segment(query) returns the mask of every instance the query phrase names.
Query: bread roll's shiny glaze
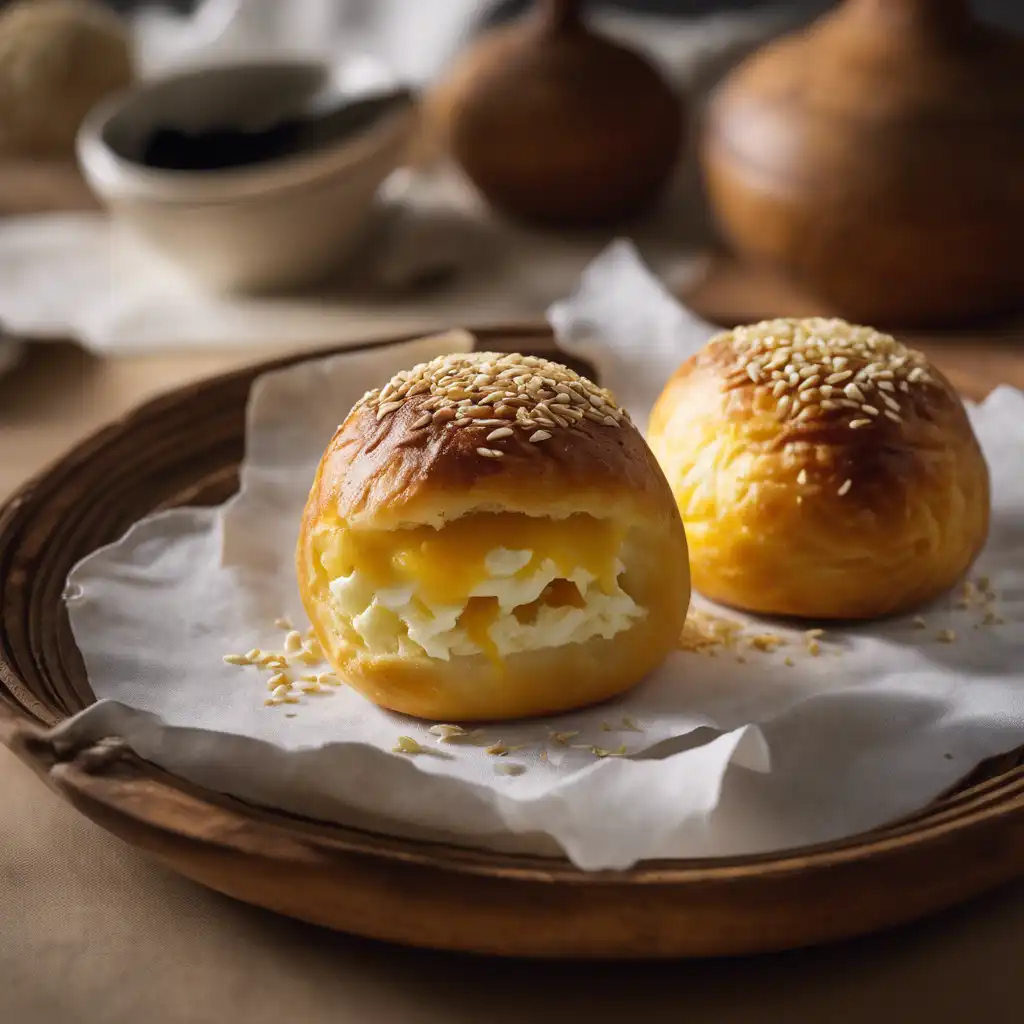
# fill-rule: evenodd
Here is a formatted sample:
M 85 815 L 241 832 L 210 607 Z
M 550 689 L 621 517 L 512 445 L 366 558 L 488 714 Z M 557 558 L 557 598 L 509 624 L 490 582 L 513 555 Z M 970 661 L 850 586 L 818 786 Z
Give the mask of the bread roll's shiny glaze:
M 297 557 L 299 586 L 303 601 L 324 651 L 341 676 L 377 704 L 418 717 L 446 721 L 498 719 L 555 712 L 605 699 L 634 686 L 677 645 L 690 597 L 685 533 L 670 489 L 647 444 L 610 395 L 566 368 L 535 357 L 476 352 L 449 356 L 415 368 L 365 396 L 350 413 L 324 452 L 303 517 Z M 490 516 L 530 516 L 530 530 L 583 514 L 612 525 L 623 534 L 620 585 L 645 614 L 614 636 L 514 652 L 497 660 L 482 653 L 453 655 L 446 661 L 420 652 L 371 650 L 333 603 L 330 582 L 353 568 L 335 553 L 348 541 L 423 528 L 441 532 L 452 523 L 476 516 L 487 530 Z
M 770 320 L 721 334 L 681 366 L 665 388 L 652 413 L 648 437 L 674 491 L 687 531 L 694 588 L 718 602 L 754 612 L 820 619 L 863 619 L 906 611 L 933 599 L 953 585 L 979 554 L 989 531 L 989 473 L 960 398 L 942 374 L 920 353 L 881 333 L 833 319 Z

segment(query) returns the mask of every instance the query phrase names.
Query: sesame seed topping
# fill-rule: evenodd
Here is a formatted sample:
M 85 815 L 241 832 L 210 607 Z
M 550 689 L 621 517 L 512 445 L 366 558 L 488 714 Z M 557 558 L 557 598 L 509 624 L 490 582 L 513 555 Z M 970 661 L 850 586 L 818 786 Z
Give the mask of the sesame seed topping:
M 849 427 L 852 429 L 859 429 L 870 425 L 872 421 L 869 419 L 860 418 L 849 421 Z
M 797 482 L 801 485 L 805 485 L 807 482 L 807 474 L 806 469 L 801 469 L 797 476 Z
M 712 340 L 728 344 L 737 358 L 728 375 L 731 387 L 752 385 L 774 398 L 778 420 L 802 422 L 816 420 L 826 414 L 831 418 L 849 416 L 849 425 L 855 429 L 868 425 L 867 416 L 880 416 L 882 408 L 893 413 L 892 420 L 903 411 L 894 394 L 912 394 L 915 388 L 938 385 L 923 354 L 900 343 L 892 336 L 838 319 L 812 318 L 770 320 L 732 330 Z
M 484 436 L 491 443 L 513 437 L 519 429 L 535 441 L 546 440 L 554 429 L 581 430 L 585 420 L 616 429 L 631 422 L 609 392 L 562 365 L 533 355 L 482 353 L 447 355 L 398 374 L 381 388 L 367 392 L 357 405 L 373 412 L 378 422 L 395 413 L 412 400 L 416 411 L 407 428 L 413 432 L 429 427 L 495 427 Z M 498 448 L 481 445 L 475 449 L 483 458 L 501 458 L 504 453 Z
M 837 492 L 838 496 L 843 496 L 847 494 L 850 490 L 852 486 L 852 480 L 847 478 L 839 488 Z

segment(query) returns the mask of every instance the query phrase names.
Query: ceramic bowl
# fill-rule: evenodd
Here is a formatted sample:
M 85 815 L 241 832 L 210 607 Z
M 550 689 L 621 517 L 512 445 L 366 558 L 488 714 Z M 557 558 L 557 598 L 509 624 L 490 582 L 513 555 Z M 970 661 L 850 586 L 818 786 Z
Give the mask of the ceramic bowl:
M 195 69 L 143 84 L 99 105 L 85 120 L 78 138 L 78 156 L 87 182 L 115 218 L 205 286 L 227 293 L 278 290 L 302 285 L 324 276 L 351 256 L 368 231 L 379 186 L 404 161 L 416 129 L 418 108 L 410 96 L 393 101 L 365 127 L 313 149 L 239 168 L 208 171 L 176 171 L 150 168 L 141 162 L 146 143 L 156 129 L 170 126 L 187 132 L 270 123 L 289 116 L 330 86 L 331 69 L 316 62 L 260 62 Z

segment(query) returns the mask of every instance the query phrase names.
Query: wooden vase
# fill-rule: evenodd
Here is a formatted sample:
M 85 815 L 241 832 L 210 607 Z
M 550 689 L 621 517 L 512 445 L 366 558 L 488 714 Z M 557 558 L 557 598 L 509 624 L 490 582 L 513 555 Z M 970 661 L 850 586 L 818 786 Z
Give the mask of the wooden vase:
M 523 20 L 488 33 L 465 53 L 440 88 L 448 143 L 455 159 L 493 207 L 511 217 L 546 226 L 590 227 L 618 222 L 636 215 L 656 201 L 673 170 L 681 148 L 684 124 L 681 101 L 660 75 L 643 57 L 588 30 L 581 17 L 579 0 L 541 0 Z
M 1024 307 L 1024 258 L 1020 255 L 1024 221 L 1024 42 L 973 20 L 966 0 L 849 0 L 805 30 L 773 42 L 741 64 L 719 87 L 710 103 L 700 149 L 709 199 L 720 228 L 741 255 L 782 270 L 842 315 L 865 322 L 892 325 L 941 325 Z

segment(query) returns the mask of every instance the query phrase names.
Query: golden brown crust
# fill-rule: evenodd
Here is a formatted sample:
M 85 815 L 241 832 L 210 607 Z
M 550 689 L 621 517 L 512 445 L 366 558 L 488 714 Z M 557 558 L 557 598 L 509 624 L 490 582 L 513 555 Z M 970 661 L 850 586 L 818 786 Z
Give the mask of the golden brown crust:
M 476 509 L 495 509 L 554 515 L 584 512 L 603 516 L 659 506 L 668 490 L 663 475 L 645 441 L 608 394 L 564 367 L 535 357 L 524 358 L 533 369 L 551 381 L 555 373 L 589 386 L 605 402 L 601 415 L 616 422 L 599 422 L 584 415 L 564 426 L 538 413 L 536 402 L 514 397 L 520 404 L 493 403 L 494 414 L 474 419 L 431 420 L 427 426 L 418 425 L 444 407 L 457 411 L 461 406 L 434 406 L 437 396 L 429 391 L 406 398 L 399 407 L 380 417 L 380 395 L 356 405 L 329 444 L 317 490 L 317 508 L 321 515 L 330 509 L 351 525 L 390 529 L 409 523 L 440 523 Z M 479 353 L 434 361 L 452 367 L 479 367 L 525 357 Z M 473 399 L 493 393 L 485 389 L 454 401 L 479 410 Z M 525 428 L 516 417 L 519 408 L 528 414 Z M 506 429 L 513 433 L 489 441 L 490 435 Z M 539 395 L 557 393 L 546 387 Z M 538 433 L 551 435 L 531 441 Z
M 831 320 L 773 321 L 721 335 L 682 366 L 670 380 L 652 413 L 649 437 L 673 487 L 687 529 L 695 588 L 716 600 L 753 611 L 816 618 L 862 618 L 903 611 L 937 596 L 955 582 L 979 553 L 989 530 L 988 472 L 962 403 L 947 380 L 921 355 L 878 333 Z M 784 349 L 791 358 L 774 367 L 771 352 Z M 793 364 L 792 352 L 805 352 L 805 362 Z M 788 370 L 807 374 L 792 385 Z M 820 379 L 803 386 L 809 375 Z
M 303 602 L 324 651 L 342 677 L 375 703 L 413 716 L 444 721 L 493 720 L 551 713 L 605 700 L 634 686 L 678 644 L 689 602 L 689 574 L 685 533 L 668 482 L 643 439 L 607 393 L 563 367 L 535 358 L 520 376 L 517 404 L 487 399 L 496 386 L 482 383 L 489 365 L 493 376 L 525 358 L 484 353 L 438 360 L 391 382 L 391 391 L 371 392 L 350 414 L 324 452 L 303 517 L 297 555 L 298 582 Z M 522 651 L 498 660 L 479 654 L 440 659 L 372 650 L 342 621 L 332 603 L 327 551 L 348 530 L 391 531 L 423 523 L 440 529 L 456 519 L 478 512 L 519 512 L 544 522 L 582 513 L 613 521 L 623 532 L 621 587 L 644 613 L 612 637 Z M 424 371 L 444 382 L 454 375 L 482 382 L 464 398 L 450 383 L 419 391 Z M 572 383 L 575 408 L 594 411 L 588 416 L 552 412 L 546 395 L 563 394 Z M 499 423 L 480 423 L 465 411 L 490 404 Z M 546 384 L 523 399 L 531 374 L 562 385 L 561 392 Z M 415 393 L 391 397 L 413 378 Z M 436 417 L 440 409 L 463 410 Z

